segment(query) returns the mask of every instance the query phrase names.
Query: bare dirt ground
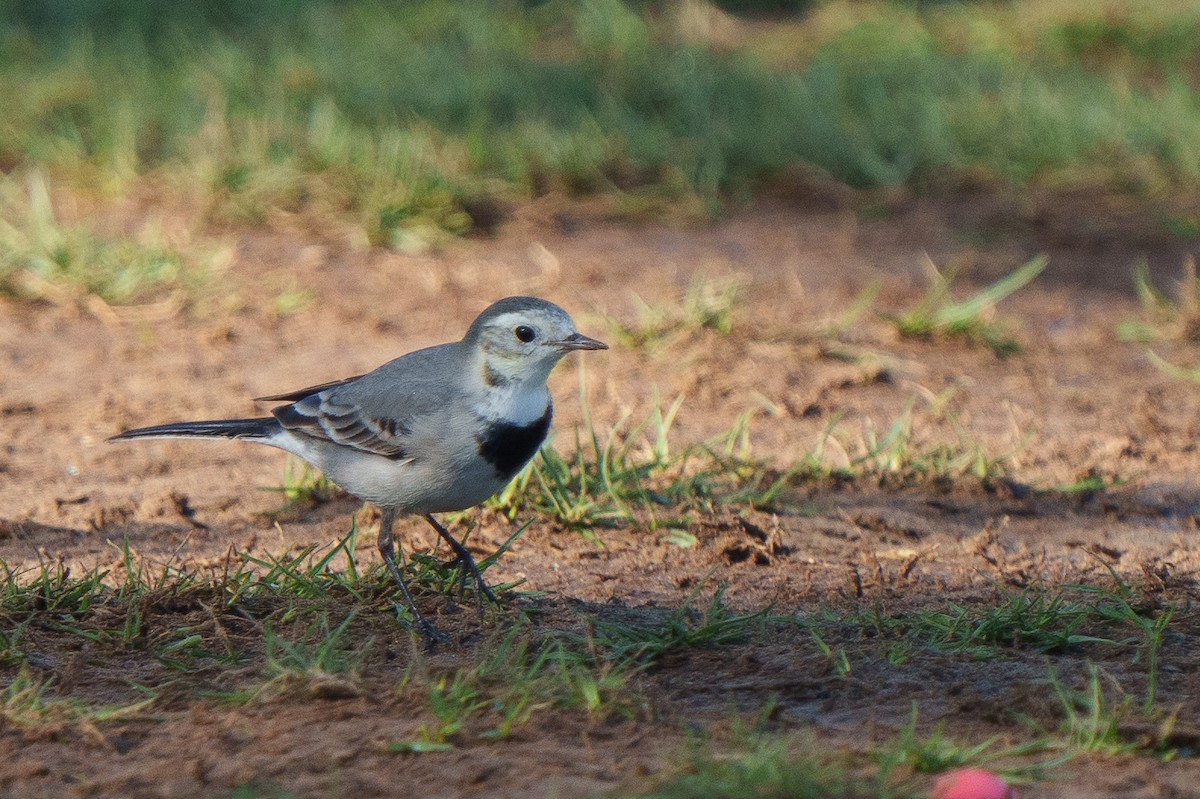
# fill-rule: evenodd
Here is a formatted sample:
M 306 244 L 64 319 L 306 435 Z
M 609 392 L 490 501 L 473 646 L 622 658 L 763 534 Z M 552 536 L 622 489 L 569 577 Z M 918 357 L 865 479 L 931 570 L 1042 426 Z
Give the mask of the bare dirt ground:
M 192 567 L 222 562 L 231 548 L 261 555 L 340 539 L 359 503 L 344 498 L 271 521 L 284 468 L 283 454 L 253 446 L 176 442 L 112 446 L 104 438 L 127 427 L 179 419 L 241 416 L 262 412 L 248 399 L 363 372 L 403 352 L 459 336 L 476 313 L 501 295 L 532 293 L 561 303 L 589 335 L 612 338 L 609 317 L 636 322 L 635 293 L 651 304 L 674 303 L 696 276 L 744 275 L 747 289 L 730 334 L 688 330 L 658 346 L 587 355 L 585 399 L 598 429 L 684 395 L 672 439 L 682 444 L 719 434 L 750 408 L 753 455 L 784 467 L 810 453 L 833 420 L 845 431 L 885 430 L 913 400 L 916 437 L 935 440 L 951 428 L 930 409 L 943 399 L 957 421 L 989 454 L 1013 453 L 1006 480 L 880 486 L 877 481 L 797 481 L 770 512 L 733 507 L 693 523 L 696 547 L 673 547 L 658 533 L 618 527 L 601 531 L 603 548 L 539 519 L 491 574 L 545 594 L 518 603 L 544 626 L 579 627 L 585 618 L 651 617 L 679 608 L 699 585 L 701 607 L 719 583 L 731 608 L 793 615 L 860 608 L 944 608 L 947 599 L 983 606 L 1019 589 L 1080 583 L 1111 587 L 1118 573 L 1148 608 L 1177 607 L 1163 645 L 1157 700 L 1178 713 L 1171 761 L 1145 754 L 1081 756 L 1021 792 L 1024 797 L 1196 797 L 1200 777 L 1200 646 L 1197 451 L 1200 390 L 1155 368 L 1140 345 L 1119 342 L 1114 325 L 1140 315 L 1128 280 L 1135 256 L 1145 253 L 1158 277 L 1176 274 L 1185 248 L 1171 241 L 1132 241 L 1042 218 L 996 230 L 986 208 L 946 210 L 917 203 L 886 219 L 865 222 L 846 210 L 764 206 L 704 229 L 611 223 L 578 209 L 529 205 L 493 237 L 461 241 L 424 257 L 356 251 L 297 232 L 230 233 L 237 252 L 215 298 L 179 314 L 107 314 L 0 300 L 0 558 L 14 570 L 61 558 L 75 568 L 120 567 L 122 539 L 142 558 Z M 1078 648 L 1050 657 L 1017 647 L 998 660 L 928 651 L 894 663 L 859 630 L 836 642 L 851 656 L 847 675 L 805 634 L 767 632 L 752 641 L 671 656 L 638 679 L 638 709 L 628 718 L 594 720 L 579 712 L 543 713 L 502 742 L 461 730 L 449 751 L 412 755 L 387 751 L 386 742 L 412 739 L 429 719 L 428 706 L 395 689 L 407 669 L 461 666 L 491 633 L 472 612 L 426 596 L 428 610 L 456 643 L 430 656 L 416 652 L 405 630 L 383 612 L 363 622 L 376 641 L 359 683 L 325 695 L 268 699 L 235 706 L 203 699 L 197 688 L 237 686 L 240 674 L 210 666 L 181 674 L 134 652 L 122 655 L 49 630 L 29 631 L 30 665 L 53 678 L 57 694 L 93 702 L 133 702 L 138 684 L 161 690 L 152 712 L 122 720 L 47 728 L 0 725 L 0 796 L 227 797 L 240 785 L 275 786 L 299 796 L 586 796 L 640 788 L 677 761 L 690 729 L 711 724 L 718 739 L 735 709 L 751 714 L 775 700 L 774 731 L 806 733 L 826 746 L 856 748 L 896 735 L 917 703 L 924 731 L 939 723 L 964 740 L 1034 735 L 1022 717 L 1053 731 L 1059 721 L 1047 675 L 1081 688 L 1091 661 L 1138 697 L 1148 669 L 1131 648 Z M 882 281 L 877 310 L 908 308 L 925 290 L 918 263 L 926 250 L 940 263 L 958 259 L 977 286 L 1043 251 L 1052 256 L 1048 272 L 1001 307 L 1023 349 L 1009 358 L 961 342 L 901 340 L 889 324 L 869 314 L 838 345 L 875 354 L 870 366 L 833 357 L 815 334 L 874 280 Z M 577 358 L 552 377 L 560 448 L 581 419 Z M 499 545 L 514 526 L 483 513 L 472 540 L 481 554 Z M 293 314 L 275 312 L 275 297 L 298 286 L 316 299 Z M 1099 492 L 1040 492 L 1090 476 L 1114 483 Z M 1194 347 L 1170 342 L 1155 349 L 1174 363 L 1194 363 Z M 203 607 L 166 610 L 164 626 L 195 622 Z M 432 544 L 422 522 L 407 521 L 400 531 L 415 546 Z M 243 619 L 218 621 L 236 637 Z

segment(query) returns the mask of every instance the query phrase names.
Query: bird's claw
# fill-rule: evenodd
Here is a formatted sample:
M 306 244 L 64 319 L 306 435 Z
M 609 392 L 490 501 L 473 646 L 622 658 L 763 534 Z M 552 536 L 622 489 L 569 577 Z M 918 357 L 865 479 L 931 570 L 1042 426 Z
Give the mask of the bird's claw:
M 449 644 L 451 640 L 449 637 L 440 631 L 430 622 L 423 618 L 416 622 L 415 626 L 427 652 L 432 652 L 438 644 Z

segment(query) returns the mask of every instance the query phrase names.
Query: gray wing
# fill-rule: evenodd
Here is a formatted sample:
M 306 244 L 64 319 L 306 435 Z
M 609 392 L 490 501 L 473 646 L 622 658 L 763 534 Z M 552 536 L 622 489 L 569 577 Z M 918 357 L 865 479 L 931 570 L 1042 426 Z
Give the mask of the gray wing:
M 462 399 L 463 369 L 474 368 L 458 342 L 416 351 L 394 360 L 363 376 L 329 384 L 328 388 L 305 394 L 296 402 L 273 409 L 272 413 L 285 429 L 320 440 L 397 460 L 409 457 L 407 445 L 414 429 L 425 418 L 445 413 L 455 399 Z
M 324 391 L 361 379 L 364 375 L 359 375 L 351 377 L 328 382 L 290 392 L 258 397 L 254 398 L 254 402 L 294 402 Z

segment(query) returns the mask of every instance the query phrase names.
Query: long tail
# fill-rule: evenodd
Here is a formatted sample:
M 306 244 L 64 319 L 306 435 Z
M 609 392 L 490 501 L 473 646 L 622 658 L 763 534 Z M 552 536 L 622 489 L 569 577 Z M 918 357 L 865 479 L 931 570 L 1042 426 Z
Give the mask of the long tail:
M 270 438 L 282 429 L 274 417 L 172 423 L 129 430 L 111 437 L 107 441 L 114 441 L 145 438 L 206 438 L 237 439 L 259 441 Z

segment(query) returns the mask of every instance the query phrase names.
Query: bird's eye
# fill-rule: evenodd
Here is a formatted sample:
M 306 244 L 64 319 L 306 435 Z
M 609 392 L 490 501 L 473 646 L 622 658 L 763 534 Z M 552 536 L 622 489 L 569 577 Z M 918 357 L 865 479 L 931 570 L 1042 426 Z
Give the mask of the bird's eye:
M 530 343 L 535 337 L 535 332 L 533 328 L 522 324 L 514 329 L 514 334 L 517 339 L 523 343 Z

